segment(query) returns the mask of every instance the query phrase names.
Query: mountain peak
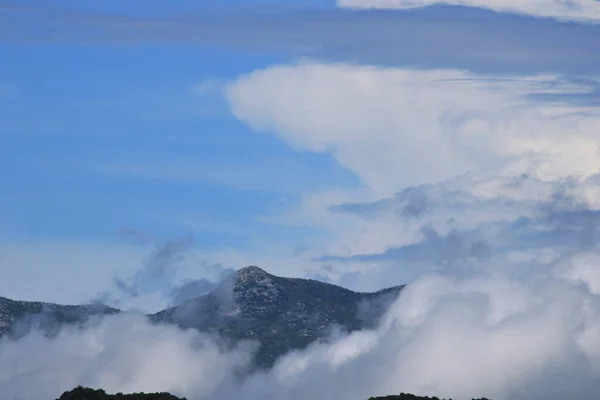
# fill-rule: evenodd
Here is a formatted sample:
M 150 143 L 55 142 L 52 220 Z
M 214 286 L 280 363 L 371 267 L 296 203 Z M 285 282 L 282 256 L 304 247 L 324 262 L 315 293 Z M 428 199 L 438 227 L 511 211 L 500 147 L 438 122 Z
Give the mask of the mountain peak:
M 234 289 L 237 293 L 238 299 L 246 299 L 253 298 L 256 300 L 260 299 L 260 302 L 270 302 L 276 300 L 280 291 L 276 282 L 277 278 L 258 267 L 254 266 L 249 266 L 236 271 L 234 279 Z
M 248 266 L 235 271 L 235 279 L 237 282 L 260 281 L 268 280 L 273 276 L 262 269 L 256 266 Z

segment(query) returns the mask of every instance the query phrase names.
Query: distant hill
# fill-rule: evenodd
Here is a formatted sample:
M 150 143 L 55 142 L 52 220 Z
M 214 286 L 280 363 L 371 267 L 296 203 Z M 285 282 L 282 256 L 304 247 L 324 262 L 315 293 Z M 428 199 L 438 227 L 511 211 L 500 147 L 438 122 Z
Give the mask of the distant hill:
M 175 324 L 185 329 L 194 329 L 204 332 L 217 334 L 234 342 L 241 340 L 256 340 L 261 343 L 254 365 L 265 369 L 272 366 L 277 358 L 291 350 L 302 349 L 311 343 L 327 336 L 334 325 L 348 332 L 361 329 L 374 327 L 389 305 L 399 294 L 403 286 L 398 286 L 372 293 L 359 293 L 337 286 L 313 280 L 277 277 L 255 266 L 239 269 L 226 279 L 210 294 L 189 300 L 179 305 L 148 316 L 153 323 Z M 95 315 L 119 313 L 117 309 L 104 306 L 64 306 L 48 303 L 15 301 L 0 297 L 0 334 L 22 335 L 33 325 L 51 334 L 65 323 L 81 323 Z
M 65 324 L 71 324 L 82 323 L 94 316 L 118 313 L 119 310 L 103 305 L 61 305 L 50 303 L 39 302 L 19 301 L 12 300 L 4 297 L 0 297 L 0 336 L 9 334 L 17 337 L 26 333 L 32 328 L 40 329 L 48 334 L 52 334 L 61 326 Z
M 111 395 L 106 393 L 104 390 L 97 390 L 86 388 L 80 386 L 70 391 L 64 393 L 56 400 L 185 400 L 187 399 L 177 397 L 168 393 L 151 393 L 147 394 L 143 393 L 125 394 L 119 393 Z

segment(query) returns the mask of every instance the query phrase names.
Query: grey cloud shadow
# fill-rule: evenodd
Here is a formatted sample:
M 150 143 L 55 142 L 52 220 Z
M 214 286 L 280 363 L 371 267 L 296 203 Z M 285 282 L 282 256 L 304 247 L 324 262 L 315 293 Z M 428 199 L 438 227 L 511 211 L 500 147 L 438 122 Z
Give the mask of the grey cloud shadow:
M 528 213 L 509 220 L 490 221 L 481 223 L 473 229 L 452 229 L 446 234 L 441 234 L 426 224 L 421 227 L 422 239 L 415 243 L 390 248 L 380 253 L 368 254 L 358 254 L 351 256 L 335 256 L 327 255 L 315 258 L 316 262 L 359 262 L 363 263 L 376 262 L 427 263 L 442 267 L 467 262 L 483 262 L 494 254 L 547 248 L 562 249 L 569 251 L 590 249 L 600 244 L 600 210 L 594 208 L 577 194 L 577 181 L 571 177 L 553 183 L 554 188 L 548 197 L 538 201 Z M 346 213 L 368 219 L 393 218 L 400 223 L 407 222 L 431 212 L 438 205 L 428 197 L 428 189 L 435 189 L 455 208 L 474 206 L 473 200 L 459 190 L 449 191 L 431 185 L 405 188 L 393 197 L 370 203 L 351 203 L 338 205 L 331 208 L 331 212 Z M 491 200 L 479 200 L 482 204 L 488 202 L 492 206 L 506 203 L 506 200 L 495 199 Z M 509 185 L 521 185 L 529 176 L 520 176 Z
M 159 18 L 123 16 L 56 9 L 49 7 L 5 7 L 0 14 L 0 43 L 68 43 L 78 45 L 103 45 L 178 44 L 196 46 L 220 46 L 234 50 L 263 53 L 282 53 L 292 57 L 309 57 L 325 61 L 425 68 L 457 68 L 489 73 L 511 74 L 534 73 L 544 71 L 571 74 L 583 73 L 600 70 L 600 25 L 582 24 L 493 12 L 474 8 L 438 5 L 421 9 L 405 10 L 384 10 L 304 9 L 265 13 L 241 11 L 210 12 Z
M 391 248 L 381 253 L 352 255 L 348 257 L 332 256 L 324 256 L 313 259 L 314 261 L 323 262 L 387 262 L 394 261 L 410 263 L 420 263 L 431 262 L 437 264 L 448 264 L 462 261 L 475 260 L 482 261 L 489 257 L 490 249 L 486 240 L 478 236 L 478 232 L 464 232 L 453 230 L 444 235 L 429 227 L 422 227 L 423 239 L 416 243 Z
M 414 186 L 402 189 L 391 198 L 382 199 L 371 203 L 345 203 L 331 206 L 327 209 L 333 213 L 337 213 L 348 214 L 370 219 L 381 217 L 387 214 L 400 218 L 410 218 L 422 216 L 427 211 L 431 209 L 433 205 L 424 186 Z
M 599 245 L 600 210 L 579 210 L 553 213 L 542 218 L 523 217 L 508 223 L 496 223 L 491 226 L 468 231 L 453 230 L 444 236 L 431 228 L 423 228 L 424 238 L 416 243 L 391 248 L 381 253 L 361 254 L 350 256 L 333 256 L 327 255 L 312 259 L 318 262 L 379 262 L 428 263 L 438 266 L 453 265 L 459 262 L 479 262 L 487 260 L 492 254 L 510 251 L 521 251 L 548 248 L 569 248 L 586 249 Z M 489 231 L 496 231 L 491 239 L 483 236 L 487 232 L 487 228 L 493 228 Z

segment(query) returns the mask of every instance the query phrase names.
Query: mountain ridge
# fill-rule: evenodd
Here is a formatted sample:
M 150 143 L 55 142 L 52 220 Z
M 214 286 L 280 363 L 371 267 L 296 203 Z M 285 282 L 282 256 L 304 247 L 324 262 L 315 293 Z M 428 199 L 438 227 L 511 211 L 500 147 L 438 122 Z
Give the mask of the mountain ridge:
M 278 357 L 292 350 L 299 350 L 318 340 L 323 340 L 331 333 L 334 326 L 349 332 L 374 327 L 387 308 L 388 304 L 395 299 L 404 286 L 397 286 L 370 293 L 357 292 L 335 285 L 310 279 L 281 277 L 270 274 L 255 266 L 248 266 L 237 271 L 223 281 L 212 293 L 191 299 L 181 304 L 150 315 L 151 321 L 173 323 L 184 329 L 195 329 L 205 332 L 212 332 L 235 340 L 258 340 L 261 344 L 255 360 L 259 367 L 271 367 Z
M 190 299 L 178 305 L 147 315 L 151 322 L 161 324 L 174 324 L 184 329 L 193 329 L 228 339 L 234 344 L 242 340 L 253 340 L 261 343 L 255 358 L 255 367 L 270 368 L 280 356 L 292 350 L 299 350 L 316 341 L 325 340 L 335 327 L 348 332 L 375 327 L 391 301 L 396 298 L 404 286 L 396 286 L 369 293 L 357 292 L 335 285 L 311 279 L 281 277 L 270 274 L 256 266 L 249 266 L 236 271 L 219 283 L 211 293 Z M 72 306 L 49 303 L 16 301 L 0 297 L 0 336 L 9 334 L 17 337 L 27 332 L 27 329 L 17 329 L 20 325 L 29 329 L 32 321 L 38 322 L 34 327 L 43 329 L 48 334 L 55 332 L 65 323 L 82 323 L 95 315 L 115 314 L 122 311 L 107 306 L 87 305 Z
M 39 328 L 48 331 L 55 329 L 54 322 L 61 324 L 66 323 L 83 323 L 92 316 L 107 315 L 118 313 L 121 310 L 104 305 L 99 304 L 77 305 L 65 305 L 47 302 L 14 300 L 0 296 L 0 337 L 7 334 L 12 333 L 18 337 L 26 333 L 30 328 Z

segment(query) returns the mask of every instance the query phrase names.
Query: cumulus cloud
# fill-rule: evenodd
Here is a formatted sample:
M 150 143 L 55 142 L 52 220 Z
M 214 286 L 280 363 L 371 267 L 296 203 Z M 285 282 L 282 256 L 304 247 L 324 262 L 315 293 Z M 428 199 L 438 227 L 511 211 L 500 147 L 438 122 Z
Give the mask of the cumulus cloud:
M 568 175 L 590 175 L 599 169 L 597 129 L 600 125 L 599 110 L 559 103 L 543 102 L 531 96 L 543 94 L 588 93 L 592 88 L 567 82 L 556 76 L 534 76 L 501 79 L 452 70 L 389 69 L 365 66 L 310 64 L 272 67 L 242 76 L 228 87 L 228 96 L 233 114 L 257 130 L 273 133 L 296 148 L 318 152 L 330 151 L 340 163 L 358 175 L 363 182 L 379 194 L 391 194 L 405 186 L 442 181 L 483 165 L 532 154 L 552 156 L 552 162 L 543 159 L 532 172 L 543 179 L 554 179 Z
M 482 260 L 469 254 L 486 254 L 488 247 L 492 255 L 503 249 L 506 257 L 547 257 L 557 242 L 567 239 L 562 247 L 579 246 L 583 238 L 593 245 L 595 232 L 594 210 L 598 209 L 598 164 L 600 113 L 597 103 L 584 101 L 597 89 L 595 81 L 573 81 L 557 75 L 503 76 L 482 75 L 460 70 L 425 70 L 307 62 L 295 65 L 269 67 L 242 76 L 228 86 L 227 93 L 233 114 L 256 130 L 274 135 L 300 150 L 329 153 L 342 165 L 357 175 L 364 185 L 356 190 L 314 192 L 305 195 L 301 202 L 284 213 L 270 218 L 270 222 L 310 226 L 329 232 L 330 240 L 311 254 L 318 263 L 329 266 L 327 273 L 332 281 L 343 282 L 352 274 L 374 270 L 374 282 L 362 276 L 360 290 L 377 289 L 392 276 L 397 284 L 411 279 L 423 268 L 437 267 L 453 252 L 439 252 L 442 243 L 454 249 L 453 240 L 459 238 L 465 249 L 455 260 Z M 429 257 L 417 270 L 404 274 L 408 267 L 396 261 L 394 272 L 381 263 L 399 248 L 407 249 L 427 239 L 430 245 L 418 251 Z M 336 257 L 323 258 L 322 253 Z M 343 258 L 344 265 L 335 264 Z
M 377 329 L 332 336 L 329 341 L 286 355 L 269 371 L 244 374 L 254 348 L 251 342 L 226 352 L 217 339 L 169 326 L 151 325 L 139 315 L 120 315 L 89 322 L 85 329 L 66 328 L 52 340 L 33 333 L 17 341 L 0 340 L 0 389 L 7 400 L 50 398 L 78 384 L 101 387 L 113 392 L 168 390 L 191 399 L 282 398 L 290 399 L 323 398 L 365 399 L 372 395 L 396 393 L 403 391 L 465 399 L 475 396 L 487 396 L 497 400 L 541 398 L 558 400 L 564 398 L 593 399 L 600 388 L 600 334 L 600 308 L 598 264 L 600 255 L 594 251 L 580 253 L 543 266 L 530 266 L 526 279 L 497 271 L 462 278 L 449 274 L 425 275 L 409 285 L 387 312 Z
M 544 181 L 526 174 L 503 177 L 499 175 L 493 176 L 478 172 L 466 174 L 442 183 L 407 187 L 391 197 L 372 202 L 338 204 L 328 209 L 335 214 L 348 214 L 370 221 L 384 220 L 396 222 L 400 225 L 416 227 L 423 231 L 423 227 L 445 234 L 458 230 L 465 232 L 485 228 L 491 231 L 499 231 L 503 223 L 514 224 L 514 229 L 520 229 L 533 224 L 544 224 L 547 232 L 559 227 L 565 231 L 578 227 L 582 228 L 581 245 L 594 244 L 594 232 L 598 225 L 595 216 L 600 205 L 597 197 L 599 188 L 598 183 L 600 176 L 596 174 L 580 179 L 566 179 L 554 181 Z
M 398 231 L 405 231 L 405 239 L 380 251 L 346 254 L 342 252 L 316 257 L 316 261 L 337 265 L 339 270 L 343 270 L 345 265 L 362 265 L 361 272 L 345 273 L 354 280 L 353 286 L 363 290 L 374 290 L 390 281 L 410 281 L 425 271 L 452 270 L 456 273 L 468 274 L 479 269 L 511 268 L 517 270 L 532 262 L 556 260 L 566 255 L 598 247 L 599 232 L 598 175 L 593 175 L 585 179 L 569 179 L 546 182 L 530 176 L 518 174 L 514 177 L 488 176 L 484 173 L 471 173 L 443 183 L 406 188 L 391 197 L 372 202 L 340 204 L 331 208 L 332 212 L 356 218 L 367 223 L 376 235 L 378 224 L 396 224 Z M 422 207 L 414 213 L 415 198 Z
M 514 0 L 404 0 L 337 0 L 338 6 L 356 9 L 366 9 L 370 8 L 385 9 L 407 9 L 423 7 L 439 4 L 485 8 L 500 12 L 509 12 L 532 15 L 538 17 L 546 17 L 555 18 L 561 20 L 571 20 L 596 23 L 600 21 L 600 5 L 597 0 L 574 0 L 570 1 L 554 0 L 528 0 L 526 1 Z
M 464 280 L 450 280 L 438 277 L 421 279 L 411 286 L 390 312 L 390 320 L 406 329 L 406 338 L 410 344 L 397 362 L 405 368 L 399 378 L 415 389 L 428 387 L 445 388 L 451 396 L 466 397 L 475 392 L 496 398 L 531 398 L 534 393 L 538 396 L 542 394 L 548 398 L 561 398 L 567 394 L 562 387 L 563 380 L 554 383 L 549 380 L 558 372 L 564 374 L 563 379 L 568 380 L 577 375 L 591 380 L 596 373 L 593 368 L 580 367 L 578 363 L 597 363 L 595 355 L 585 350 L 578 342 L 580 337 L 588 335 L 597 326 L 598 298 L 587 291 L 558 280 L 554 281 L 544 278 L 545 270 L 541 270 L 541 275 L 522 281 L 506 279 L 500 276 L 471 278 Z M 590 386 L 583 386 L 580 390 L 571 394 L 577 398 L 591 398 Z

